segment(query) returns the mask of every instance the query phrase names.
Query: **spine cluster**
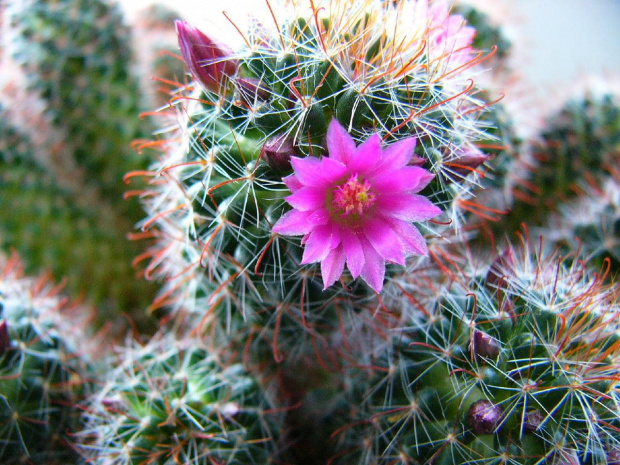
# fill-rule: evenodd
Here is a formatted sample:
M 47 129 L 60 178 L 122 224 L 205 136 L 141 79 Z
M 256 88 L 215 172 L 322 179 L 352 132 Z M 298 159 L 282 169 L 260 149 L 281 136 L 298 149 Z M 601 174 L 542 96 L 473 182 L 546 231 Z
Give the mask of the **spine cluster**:
M 5 463 L 132 465 L 213 464 L 435 464 L 612 465 L 620 463 L 619 171 L 620 104 L 615 89 L 578 94 L 547 116 L 534 138 L 519 128 L 519 118 L 497 89 L 514 79 L 516 38 L 507 39 L 503 26 L 476 3 L 441 0 L 269 0 L 245 23 L 241 14 L 222 16 L 240 40 L 222 39 L 162 8 L 150 8 L 129 25 L 118 6 L 106 0 L 10 1 L 0 12 L 3 76 L 0 94 L 0 462 Z M 49 268 L 55 278 L 25 278 Z

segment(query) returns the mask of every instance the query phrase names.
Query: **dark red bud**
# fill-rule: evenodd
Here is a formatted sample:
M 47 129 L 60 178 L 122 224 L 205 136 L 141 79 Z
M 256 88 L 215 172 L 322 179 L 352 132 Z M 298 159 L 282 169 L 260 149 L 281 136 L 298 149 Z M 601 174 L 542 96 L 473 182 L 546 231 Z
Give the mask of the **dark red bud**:
M 270 88 L 265 83 L 258 79 L 252 78 L 239 78 L 234 81 L 238 91 L 240 99 L 250 106 L 252 106 L 260 102 L 266 102 L 270 99 L 272 92 Z
M 505 289 L 507 286 L 506 278 L 512 277 L 515 263 L 514 258 L 514 254 L 512 248 L 508 248 L 493 261 L 486 277 L 486 283 L 493 287 L 498 287 Z
M 550 463 L 553 465 L 580 465 L 580 461 L 577 452 L 574 450 L 566 449 L 558 450 L 552 454 L 552 458 Z
M 476 434 L 489 434 L 494 432 L 499 424 L 503 416 L 503 410 L 498 406 L 485 399 L 481 399 L 472 404 L 466 416 L 466 420 Z
M 540 426 L 543 422 L 545 417 L 541 411 L 537 410 L 533 410 L 526 412 L 524 420 L 524 426 L 525 430 L 532 432 L 537 431 Z
M 263 146 L 261 155 L 271 169 L 277 172 L 283 172 L 291 170 L 291 156 L 295 155 L 295 150 L 291 139 L 284 135 L 278 135 L 267 140 Z
M 427 161 L 427 159 L 422 158 L 415 154 L 413 154 L 408 163 L 410 165 L 416 166 L 420 166 L 426 163 Z
M 185 62 L 193 76 L 204 88 L 213 92 L 217 92 L 224 86 L 226 81 L 236 73 L 238 66 L 237 60 L 231 58 L 232 52 L 225 46 L 217 43 L 199 30 L 186 22 L 177 20 L 175 23 L 180 49 Z
M 612 447 L 607 451 L 606 455 L 607 465 L 620 465 L 620 447 Z
M 489 156 L 474 148 L 468 148 L 459 154 L 457 158 L 446 163 L 450 168 L 450 170 L 462 176 L 466 176 L 484 163 L 489 160 Z
M 3 319 L 0 323 L 0 357 L 4 354 L 10 345 L 11 341 L 10 340 L 10 335 L 8 329 L 8 325 Z
M 500 344 L 496 339 L 483 332 L 478 330 L 474 330 L 472 345 L 473 353 L 477 356 L 483 358 L 495 360 L 499 356 L 500 350 Z

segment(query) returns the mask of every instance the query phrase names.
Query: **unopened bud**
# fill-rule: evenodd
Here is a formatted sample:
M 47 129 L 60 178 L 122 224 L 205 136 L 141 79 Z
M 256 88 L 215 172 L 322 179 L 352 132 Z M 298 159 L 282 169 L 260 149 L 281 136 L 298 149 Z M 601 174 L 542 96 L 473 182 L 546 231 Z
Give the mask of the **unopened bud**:
M 459 153 L 456 158 L 446 163 L 446 165 L 450 167 L 451 171 L 461 176 L 466 176 L 484 163 L 489 160 L 489 156 L 483 153 L 479 150 L 475 148 L 468 148 Z
M 512 248 L 509 248 L 505 251 L 493 261 L 486 277 L 486 283 L 493 287 L 499 287 L 503 289 L 507 288 L 506 277 L 512 276 L 512 271 L 514 267 L 514 254 Z
M 266 84 L 259 79 L 251 78 L 239 78 L 234 81 L 238 91 L 240 99 L 250 106 L 260 102 L 266 102 L 270 99 L 272 92 Z
M 226 47 L 217 43 L 199 30 L 186 22 L 177 20 L 175 24 L 179 44 L 183 58 L 193 76 L 204 88 L 213 92 L 218 92 L 224 85 L 225 81 L 236 73 L 238 66 L 237 61 L 231 58 L 232 52 Z
M 500 350 L 499 342 L 494 338 L 483 332 L 478 330 L 474 330 L 472 342 L 473 347 L 472 348 L 475 355 L 479 357 L 495 360 L 499 356 Z
M 11 342 L 7 323 L 3 319 L 0 323 L 0 357 L 4 354 L 10 345 Z
M 263 146 L 261 153 L 261 156 L 272 170 L 279 172 L 289 171 L 291 168 L 291 157 L 296 153 L 291 139 L 285 135 L 278 135 L 267 140 Z
M 523 425 L 526 430 L 532 432 L 537 431 L 540 426 L 543 422 L 545 417 L 539 410 L 533 410 L 526 412 Z
M 499 424 L 503 416 L 503 410 L 498 406 L 485 399 L 481 399 L 472 404 L 466 416 L 466 420 L 476 434 L 489 434 L 494 432 Z
M 606 455 L 607 465 L 620 465 L 620 447 L 611 447 L 611 448 L 607 450 Z
M 580 465 L 580 461 L 577 453 L 575 450 L 567 449 L 561 449 L 556 451 L 552 454 L 551 465 Z

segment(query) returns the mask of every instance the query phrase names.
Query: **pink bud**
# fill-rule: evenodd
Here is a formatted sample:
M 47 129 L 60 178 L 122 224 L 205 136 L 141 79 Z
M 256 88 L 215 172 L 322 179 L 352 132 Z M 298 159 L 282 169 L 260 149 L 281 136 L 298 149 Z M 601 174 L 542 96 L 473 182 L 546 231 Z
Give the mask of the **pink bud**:
M 481 152 L 479 149 L 469 148 L 459 153 L 457 158 L 447 163 L 452 171 L 462 176 L 466 176 L 484 163 L 489 160 L 489 156 Z
M 272 92 L 266 84 L 259 80 L 254 78 L 238 78 L 235 82 L 240 98 L 249 105 L 252 106 L 260 102 L 266 102 L 270 99 Z
M 467 421 L 476 434 L 489 434 L 494 432 L 499 424 L 503 416 L 503 412 L 501 408 L 487 400 L 483 399 L 477 401 L 472 404 L 466 416 Z
M 513 278 L 514 271 L 513 271 L 515 263 L 513 248 L 508 248 L 493 261 L 486 277 L 486 283 L 491 286 L 503 289 L 507 288 L 506 278 Z
M 525 416 L 524 427 L 527 431 L 537 431 L 540 426 L 543 422 L 545 417 L 539 410 L 533 410 L 526 412 Z
M 0 322 L 0 356 L 2 356 L 10 345 L 11 342 L 7 324 L 4 320 Z
M 484 332 L 478 330 L 474 330 L 472 343 L 473 347 L 472 348 L 475 355 L 482 358 L 487 358 L 493 360 L 497 359 L 500 352 L 500 346 L 498 341 Z
M 204 88 L 213 92 L 218 92 L 225 85 L 225 81 L 236 73 L 238 66 L 238 61 L 231 58 L 232 52 L 225 46 L 217 43 L 199 30 L 186 22 L 177 20 L 175 23 L 179 44 L 183 58 L 193 76 Z
M 291 156 L 295 155 L 295 151 L 292 140 L 285 135 L 277 135 L 267 140 L 263 146 L 261 156 L 272 170 L 279 172 L 289 171 L 291 168 Z

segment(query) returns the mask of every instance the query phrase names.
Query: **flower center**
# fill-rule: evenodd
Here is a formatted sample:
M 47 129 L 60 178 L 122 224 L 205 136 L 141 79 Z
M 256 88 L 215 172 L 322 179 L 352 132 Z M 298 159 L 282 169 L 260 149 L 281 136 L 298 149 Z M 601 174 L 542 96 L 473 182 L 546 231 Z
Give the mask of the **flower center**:
M 335 188 L 333 192 L 333 205 L 335 209 L 343 218 L 347 218 L 351 215 L 357 215 L 362 216 L 373 204 L 375 200 L 375 195 L 370 191 L 371 187 L 367 180 L 360 182 L 357 174 L 354 174 L 343 184 Z

